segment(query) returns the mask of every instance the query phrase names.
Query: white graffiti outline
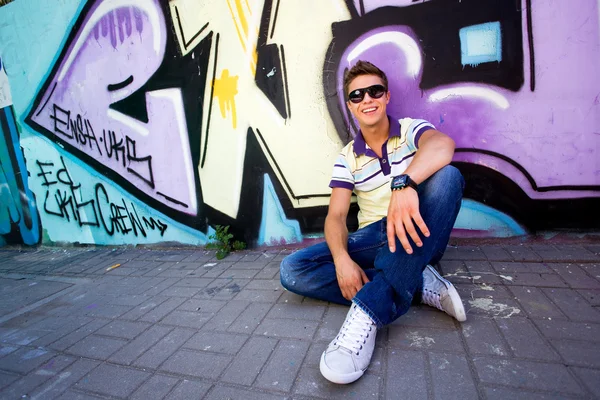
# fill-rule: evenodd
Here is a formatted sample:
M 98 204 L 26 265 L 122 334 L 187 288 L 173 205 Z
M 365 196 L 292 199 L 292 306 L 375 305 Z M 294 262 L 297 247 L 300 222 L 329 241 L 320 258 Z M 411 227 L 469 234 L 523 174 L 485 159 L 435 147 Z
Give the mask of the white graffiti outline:
M 466 97 L 479 98 L 490 102 L 499 108 L 504 110 L 509 108 L 510 104 L 506 97 L 497 91 L 486 87 L 470 86 L 466 87 L 456 87 L 437 90 L 428 97 L 428 101 L 435 102 L 445 101 L 452 97 Z
M 422 63 L 421 52 L 418 44 L 410 36 L 405 33 L 399 32 L 383 32 L 371 36 L 360 42 L 361 43 L 349 53 L 347 59 L 349 65 L 364 52 L 373 47 L 383 43 L 390 43 L 395 45 L 402 51 L 403 51 L 407 61 L 407 73 L 412 77 L 417 77 L 421 71 Z

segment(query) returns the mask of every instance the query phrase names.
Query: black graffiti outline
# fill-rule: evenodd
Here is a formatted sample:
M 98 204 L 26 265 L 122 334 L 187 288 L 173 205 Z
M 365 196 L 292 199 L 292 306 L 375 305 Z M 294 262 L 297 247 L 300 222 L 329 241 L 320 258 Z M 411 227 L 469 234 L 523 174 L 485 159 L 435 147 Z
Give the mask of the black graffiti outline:
M 103 184 L 97 182 L 94 188 L 95 196 L 98 205 L 98 209 L 100 216 L 100 220 L 106 232 L 109 236 L 113 236 L 115 231 L 115 229 L 113 225 L 111 225 L 112 230 L 109 230 L 105 222 L 104 218 L 104 214 L 102 211 L 102 207 L 100 206 L 100 202 L 98 194 L 100 188 L 103 191 L 106 198 L 106 202 L 104 203 L 110 204 L 108 194 Z
M 535 52 L 533 40 L 532 14 L 531 7 L 531 0 L 526 0 L 526 7 L 527 29 L 527 33 L 529 50 L 530 60 L 530 91 L 535 91 L 536 82 L 535 73 Z
M 129 165 L 133 162 L 147 162 L 148 164 L 149 178 L 147 179 L 135 170 L 129 166 L 127 168 L 127 171 L 143 180 L 145 182 L 153 189 L 155 189 L 155 185 L 152 166 L 152 157 L 153 156 L 149 155 L 145 157 L 138 158 L 137 155 L 136 141 L 132 139 L 128 136 L 126 136 L 127 160 Z
M 280 0 L 277 0 L 275 11 L 272 22 L 272 27 L 271 31 L 270 36 L 269 38 L 272 39 L 274 34 L 276 24 L 277 20 L 280 2 Z M 265 1 L 265 3 L 265 8 L 267 5 Z M 272 6 L 272 2 L 270 5 Z
M 116 91 L 120 89 L 124 88 L 133 83 L 134 79 L 133 75 L 131 75 L 123 81 L 115 84 L 108 84 L 107 86 L 107 90 L 110 91 Z
M 201 163 L 200 167 L 203 168 L 206 160 L 206 156 L 208 147 L 208 139 L 210 130 L 210 126 L 214 96 L 214 83 L 216 79 L 217 63 L 218 57 L 219 43 L 220 35 L 221 34 L 217 33 L 215 43 L 215 48 L 213 68 L 213 75 L 212 79 L 211 90 L 207 120 L 205 137 L 204 146 L 203 150 Z
M 47 187 L 44 202 L 44 210 L 46 213 L 60 217 L 70 222 L 71 218 L 68 209 L 70 207 L 73 219 L 78 222 L 79 226 L 91 226 L 98 227 L 99 225 L 95 204 L 93 199 L 78 203 L 76 191 L 81 190 L 81 184 L 75 184 L 67 168 L 63 157 L 60 155 L 60 161 L 62 165 L 58 170 L 45 170 L 44 167 L 58 167 L 52 162 L 41 162 L 36 159 L 36 163 L 40 171 L 37 176 L 43 179 L 42 187 Z M 67 190 L 57 187 L 54 193 L 54 199 L 59 211 L 55 211 L 48 208 L 48 199 L 50 195 L 50 187 L 59 184 L 66 186 Z M 80 210 L 90 205 L 94 215 L 94 220 L 83 220 Z M 48 176 L 54 174 L 56 181 L 49 181 Z M 86 212 L 85 215 L 88 216 L 92 213 Z
M 90 121 L 86 118 L 83 118 L 78 112 L 73 119 L 71 110 L 65 109 L 53 103 L 52 112 L 49 118 L 54 121 L 54 133 L 59 133 L 68 138 L 75 141 L 78 145 L 85 146 L 89 143 L 89 148 L 93 153 L 94 149 L 91 143 L 95 143 L 97 151 L 103 156 L 99 143 Z M 57 111 L 61 113 L 67 120 L 60 119 Z M 58 126 L 58 122 L 65 127 L 65 132 Z
M 287 71 L 287 70 L 285 58 L 284 46 L 280 44 L 281 56 L 281 60 L 283 72 L 284 75 L 283 80 L 285 91 L 285 96 L 287 104 L 287 109 L 288 113 L 287 118 L 291 118 L 291 107 L 288 84 Z
M 109 236 L 113 236 L 116 232 L 127 236 L 131 231 L 135 237 L 138 237 L 138 230 L 144 238 L 147 238 L 147 233 L 142 224 L 143 221 L 148 229 L 154 230 L 158 228 L 162 238 L 168 226 L 157 218 L 142 216 L 140 219 L 137 209 L 133 203 L 129 203 L 132 211 L 130 211 L 125 199 L 121 198 L 122 206 L 116 204 L 111 201 L 107 191 L 103 184 L 99 182 L 94 187 L 95 196 L 99 212 L 102 225 Z M 110 208 L 110 229 L 109 229 L 104 216 L 105 214 L 102 210 L 100 198 L 100 191 L 104 196 L 105 200 L 103 204 L 108 204 Z M 124 221 L 129 220 L 131 226 L 129 228 Z M 148 218 L 154 223 L 148 224 Z M 121 214 L 121 210 L 125 210 L 125 214 Z
M 209 23 L 207 22 L 197 33 L 193 35 L 189 41 L 186 41 L 179 13 L 177 6 L 174 6 L 175 11 L 178 24 L 179 31 L 181 36 L 184 48 L 187 50 L 190 44 L 208 27 Z
M 165 198 L 166 200 L 182 206 L 186 208 L 188 208 L 188 205 L 178 200 L 166 195 L 166 194 L 157 191 L 156 193 L 161 196 Z
M 148 228 L 153 229 L 156 227 L 160 230 L 161 234 L 162 237 L 164 232 L 168 227 L 168 226 L 162 223 L 159 219 L 155 220 L 153 217 L 149 217 L 149 221 L 145 216 L 142 219 Z
M 57 86 L 57 83 L 55 83 L 51 91 L 46 100 L 42 106 L 36 114 L 36 116 L 39 116 L 42 111 L 44 110 L 53 94 Z

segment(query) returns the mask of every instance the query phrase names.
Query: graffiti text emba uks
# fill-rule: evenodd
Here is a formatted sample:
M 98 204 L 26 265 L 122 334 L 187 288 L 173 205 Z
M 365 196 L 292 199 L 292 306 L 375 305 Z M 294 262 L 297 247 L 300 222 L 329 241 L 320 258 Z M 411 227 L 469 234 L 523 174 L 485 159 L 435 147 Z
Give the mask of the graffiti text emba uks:
M 54 132 L 63 136 L 78 144 L 81 149 L 88 147 L 91 152 L 97 151 L 100 155 L 117 161 L 130 173 L 139 178 L 148 185 L 153 188 L 155 187 L 152 168 L 152 156 L 138 157 L 136 147 L 136 141 L 125 135 L 117 135 L 114 130 L 102 129 L 102 136 L 97 137 L 90 121 L 79 114 L 72 116 L 70 110 L 66 110 L 53 103 L 53 111 L 50 117 L 54 122 Z

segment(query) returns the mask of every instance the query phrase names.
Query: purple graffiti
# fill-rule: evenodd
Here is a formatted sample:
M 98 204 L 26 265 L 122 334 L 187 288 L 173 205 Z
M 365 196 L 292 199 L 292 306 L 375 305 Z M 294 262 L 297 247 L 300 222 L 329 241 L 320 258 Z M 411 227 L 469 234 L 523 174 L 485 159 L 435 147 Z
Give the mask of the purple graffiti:
M 455 157 L 455 161 L 477 164 L 490 168 L 509 178 L 533 199 L 598 197 L 597 187 L 600 183 L 600 171 L 597 164 L 589 161 L 599 158 L 600 138 L 598 131 L 600 112 L 597 101 L 600 78 L 588 60 L 600 57 L 600 39 L 597 34 L 597 20 L 588 17 L 598 13 L 598 2 L 590 0 L 575 8 L 565 4 L 551 11 L 553 15 L 560 15 L 583 29 L 570 31 L 570 47 L 556 48 L 555 43 L 564 43 L 563 32 L 558 32 L 555 26 L 547 23 L 536 26 L 536 41 L 523 33 L 524 81 L 519 90 L 512 90 L 491 84 L 472 81 L 457 82 L 422 88 L 424 62 L 444 65 L 444 59 L 432 59 L 421 45 L 422 40 L 410 27 L 402 25 L 381 26 L 367 31 L 355 39 L 343 52 L 337 71 L 338 109 L 345 112 L 344 95 L 341 90 L 344 71 L 360 59 L 371 61 L 385 71 L 390 79 L 391 102 L 387 110 L 395 117 L 427 118 L 440 130 L 452 136 L 460 150 Z M 363 12 L 367 13 L 385 5 L 407 6 L 408 1 L 365 1 Z M 352 136 L 356 134 L 356 126 L 346 112 L 344 118 Z M 541 18 L 551 10 L 540 5 L 532 10 Z M 538 69 L 536 73 L 529 62 L 534 46 Z M 467 67 L 474 69 L 479 67 L 475 64 Z M 453 51 L 461 51 L 460 45 Z
M 40 94 L 31 114 L 31 122 L 45 134 L 104 174 L 123 184 L 137 195 L 150 197 L 171 209 L 191 215 L 197 215 L 197 196 L 182 95 L 180 88 L 170 88 L 146 92 L 143 106 L 147 112 L 147 123 L 118 111 L 114 104 L 127 99 L 146 84 L 163 62 L 167 37 L 165 19 L 158 0 L 146 1 L 125 0 L 117 2 L 100 0 L 94 3 L 76 26 L 72 37 Z

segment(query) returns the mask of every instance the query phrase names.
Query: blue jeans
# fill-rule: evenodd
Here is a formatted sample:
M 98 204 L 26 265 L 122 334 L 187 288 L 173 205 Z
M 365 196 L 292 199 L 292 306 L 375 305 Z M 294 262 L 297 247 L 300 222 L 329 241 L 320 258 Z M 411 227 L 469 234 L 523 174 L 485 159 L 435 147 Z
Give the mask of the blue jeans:
M 389 252 L 386 229 L 387 217 L 348 235 L 348 254 L 364 270 L 370 281 L 364 285 L 352 300 L 371 317 L 378 327 L 388 324 L 407 312 L 412 302 L 420 299 L 423 281 L 422 272 L 427 264 L 435 264 L 441 259 L 460 208 L 465 179 L 454 166 L 446 166 L 419 185 L 418 189 L 421 214 L 430 231 L 430 237 L 426 238 L 419 232 L 423 242 L 423 247 L 417 247 L 409 236 L 413 254 L 407 254 L 396 237 L 396 253 Z M 322 242 L 291 254 L 282 261 L 280 268 L 281 283 L 288 290 L 300 295 L 349 306 L 350 302 L 343 297 L 337 281 L 333 259 L 326 242 Z

